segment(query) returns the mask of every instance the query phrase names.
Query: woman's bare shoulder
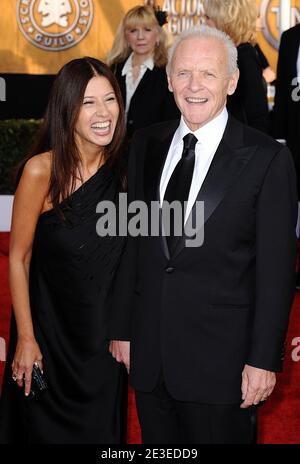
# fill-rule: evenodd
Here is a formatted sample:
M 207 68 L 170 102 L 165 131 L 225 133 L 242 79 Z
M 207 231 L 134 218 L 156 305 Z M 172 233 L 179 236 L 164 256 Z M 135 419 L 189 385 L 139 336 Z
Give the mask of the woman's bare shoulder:
M 24 167 L 23 174 L 26 178 L 34 180 L 45 180 L 49 181 L 51 169 L 51 152 L 46 152 L 34 156 L 29 159 L 26 163 Z

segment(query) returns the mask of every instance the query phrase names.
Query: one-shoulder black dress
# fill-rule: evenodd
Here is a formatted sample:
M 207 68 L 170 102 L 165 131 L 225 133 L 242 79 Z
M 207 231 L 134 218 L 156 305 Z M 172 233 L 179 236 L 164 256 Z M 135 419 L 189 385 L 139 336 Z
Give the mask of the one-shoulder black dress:
M 96 173 L 68 198 L 68 208 L 64 210 L 64 221 L 52 210 L 42 213 L 37 224 L 30 267 L 30 300 L 35 336 L 43 356 L 44 372 L 49 384 L 49 390 L 43 393 L 38 400 L 28 399 L 12 379 L 11 365 L 16 347 L 16 329 L 13 317 L 11 327 L 11 339 L 4 377 L 0 411 L 0 443 L 23 442 L 27 443 L 102 444 L 119 443 L 123 422 L 121 406 L 125 379 L 123 368 L 114 360 L 108 350 L 107 329 L 113 280 L 120 258 L 124 239 L 117 237 L 98 237 L 96 230 L 96 223 L 100 216 L 96 212 L 96 206 L 101 201 L 111 201 L 117 204 L 118 188 L 115 176 L 107 166 L 103 165 Z

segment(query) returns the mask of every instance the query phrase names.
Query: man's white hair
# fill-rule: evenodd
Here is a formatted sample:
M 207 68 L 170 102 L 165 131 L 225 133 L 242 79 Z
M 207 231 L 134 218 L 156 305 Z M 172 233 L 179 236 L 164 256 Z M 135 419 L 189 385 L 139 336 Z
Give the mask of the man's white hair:
M 170 48 L 168 54 L 168 63 L 166 67 L 167 74 L 170 75 L 171 71 L 173 57 L 179 45 L 185 40 L 192 38 L 212 38 L 221 42 L 225 47 L 227 51 L 228 65 L 228 71 L 230 76 L 238 69 L 237 62 L 237 50 L 233 42 L 227 34 L 215 28 L 204 25 L 194 27 L 186 30 L 181 33 Z

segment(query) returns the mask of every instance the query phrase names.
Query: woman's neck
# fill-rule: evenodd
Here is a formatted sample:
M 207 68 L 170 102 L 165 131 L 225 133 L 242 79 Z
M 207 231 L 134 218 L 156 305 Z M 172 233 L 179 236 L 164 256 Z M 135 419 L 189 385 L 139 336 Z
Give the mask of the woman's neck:
M 148 59 L 154 56 L 153 55 L 152 53 L 151 53 L 144 55 L 133 53 L 132 61 L 132 65 L 133 67 L 140 66 Z
M 80 170 L 82 177 L 83 175 L 84 180 L 95 174 L 100 167 L 104 161 L 104 149 L 99 150 L 99 146 L 94 148 L 96 149 L 84 147 L 85 148 L 80 150 Z

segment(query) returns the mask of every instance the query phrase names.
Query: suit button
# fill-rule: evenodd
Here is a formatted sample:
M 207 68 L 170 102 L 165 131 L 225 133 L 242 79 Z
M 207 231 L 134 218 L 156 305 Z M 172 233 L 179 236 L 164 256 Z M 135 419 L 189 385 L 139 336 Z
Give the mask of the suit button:
M 128 124 L 131 125 L 133 124 L 133 120 L 128 120 Z
M 169 267 L 165 269 L 166 273 L 168 273 L 169 274 L 174 272 L 175 270 L 175 268 L 173 267 Z

